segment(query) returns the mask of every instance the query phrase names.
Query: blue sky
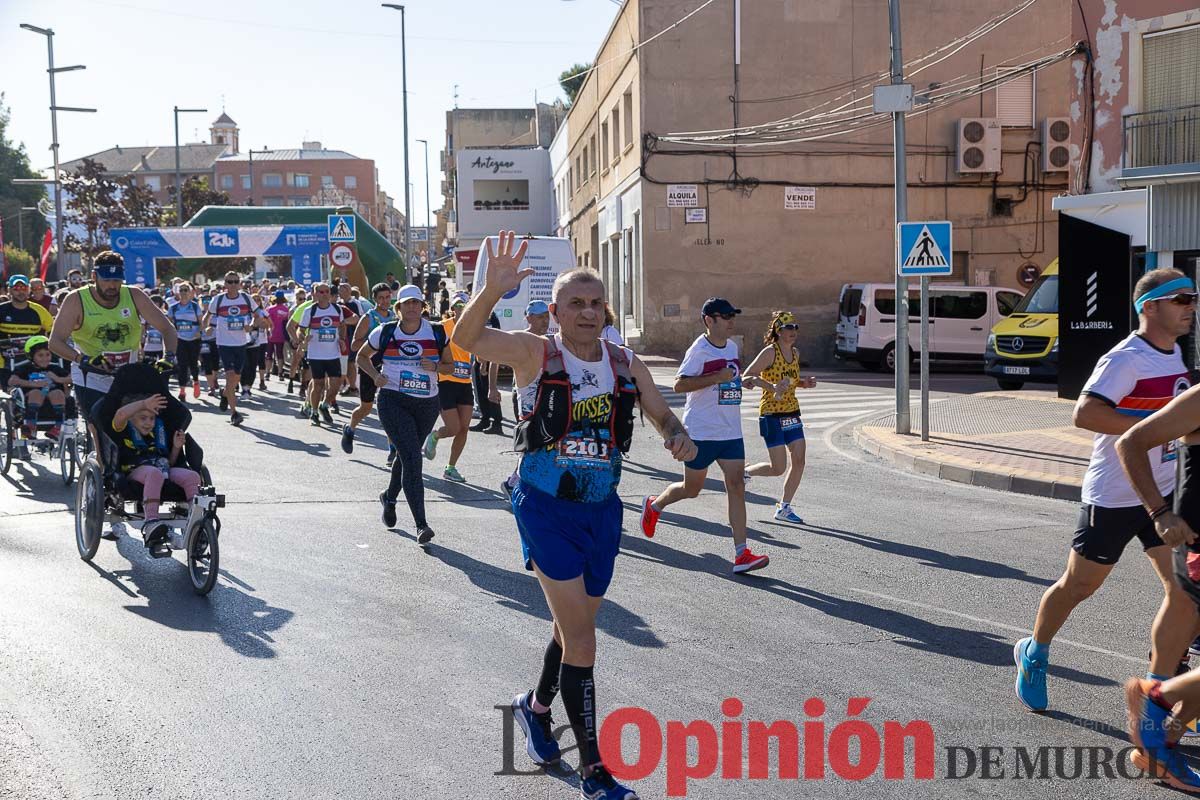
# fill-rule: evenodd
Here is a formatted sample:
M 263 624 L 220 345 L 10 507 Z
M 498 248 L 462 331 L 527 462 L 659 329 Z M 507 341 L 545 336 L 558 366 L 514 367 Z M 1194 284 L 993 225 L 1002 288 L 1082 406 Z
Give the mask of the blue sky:
M 25 144 L 36 169 L 51 164 L 45 38 L 17 27 L 24 22 L 54 29 L 56 65 L 86 64 L 87 70 L 58 75 L 58 105 L 96 107 L 98 114 L 59 114 L 61 156 L 66 161 L 116 145 L 166 145 L 173 142 L 173 106 L 207 108 L 210 113 L 181 115 L 181 141 L 208 141 L 208 126 L 224 107 L 241 128 L 241 149 L 296 147 L 306 139 L 375 160 L 383 188 L 403 207 L 400 14 L 372 0 L 205 0 L 204 4 L 171 0 L 0 0 L 0 87 L 12 112 L 11 138 Z M 438 155 L 445 141 L 445 111 L 452 107 L 456 83 L 461 107 L 526 107 L 561 96 L 556 76 L 571 63 L 591 61 L 618 8 L 609 0 L 407 0 L 406 5 L 409 117 L 414 224 L 425 223 L 423 147 L 417 139 L 428 139 L 432 206 L 440 207 Z

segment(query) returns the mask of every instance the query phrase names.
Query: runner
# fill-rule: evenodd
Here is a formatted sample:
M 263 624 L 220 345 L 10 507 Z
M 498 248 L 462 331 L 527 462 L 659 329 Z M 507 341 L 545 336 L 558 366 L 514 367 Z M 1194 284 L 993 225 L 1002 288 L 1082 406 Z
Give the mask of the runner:
M 288 343 L 292 352 L 290 362 L 288 385 L 288 394 L 293 393 L 296 376 L 300 376 L 300 394 L 303 400 L 300 417 L 307 417 L 309 413 L 307 391 L 310 376 L 307 360 L 304 354 L 304 349 L 290 326 L 284 328 L 288 333 Z M 309 299 L 304 289 L 300 287 L 295 294 L 295 301 L 288 322 L 288 326 L 293 322 L 298 323 L 303 312 L 313 301 Z
M 1174 548 L 1173 567 L 1176 580 L 1191 602 L 1193 626 L 1200 620 L 1200 545 L 1195 532 L 1200 526 L 1200 428 L 1200 386 L 1189 389 L 1158 413 L 1133 425 L 1117 442 L 1116 450 L 1127 475 L 1163 543 Z M 1131 739 L 1139 749 L 1131 759 L 1141 771 L 1150 771 L 1150 757 L 1158 768 L 1153 773 L 1173 787 L 1194 792 L 1200 791 L 1200 773 L 1189 767 L 1175 746 L 1200 711 L 1200 671 L 1188 672 L 1171 681 L 1130 678 L 1126 683 Z M 1184 441 L 1181 463 L 1182 479 L 1174 509 L 1160 491 L 1151 462 L 1177 439 Z M 1172 715 L 1172 707 L 1181 702 L 1181 709 Z
M 184 402 L 186 395 L 186 388 L 190 383 L 194 399 L 200 397 L 200 386 L 199 382 L 200 368 L 199 364 L 201 345 L 200 322 L 203 316 L 203 311 L 199 302 L 194 298 L 192 285 L 185 281 L 178 284 L 175 289 L 177 301 L 168 305 L 167 316 L 177 330 L 178 338 L 178 355 L 176 376 L 180 386 L 179 399 Z
M 216 341 L 216 330 L 211 321 L 205 322 L 202 312 L 200 327 L 201 332 L 200 345 L 200 368 L 205 377 L 208 396 L 218 400 L 221 395 L 217 379 L 217 373 L 220 367 L 218 349 Z M 206 292 L 197 299 L 201 309 L 207 309 L 211 301 L 211 293 Z
M 528 303 L 525 311 L 526 331 L 536 336 L 543 336 L 548 332 L 550 318 L 549 307 L 544 301 L 539 300 Z M 512 491 L 519 484 L 519 465 L 501 485 L 501 490 L 508 502 L 510 512 L 511 511 Z M 496 380 L 498 372 L 499 362 L 491 361 L 489 372 L 490 390 L 496 403 L 500 402 L 498 386 Z M 513 420 L 520 420 L 522 416 L 520 408 L 520 389 L 516 386 L 515 379 L 512 394 Z
M 799 371 L 799 353 L 795 346 L 799 328 L 794 315 L 787 311 L 775 311 L 764 339 L 765 347 L 743 373 L 743 387 L 760 386 L 762 391 L 759 408 L 759 431 L 767 446 L 770 463 L 755 463 L 746 470 L 747 476 L 777 477 L 786 474 L 782 496 L 774 512 L 774 520 L 803 525 L 803 520 L 790 506 L 799 485 L 805 468 L 806 445 L 803 425 L 795 392 L 802 388 L 815 388 L 816 378 L 801 378 Z
M 238 273 L 231 271 L 226 273 L 224 280 L 224 291 L 212 300 L 202 322 L 203 326 L 212 323 L 216 329 L 216 344 L 224 374 L 225 385 L 220 404 L 221 411 L 230 410 L 230 423 L 239 427 L 246 417 L 237 410 L 238 388 L 241 374 L 246 368 L 247 334 L 252 327 L 268 325 L 263 310 L 241 287 L 242 281 Z
M 736 316 L 741 312 L 724 298 L 712 297 L 703 304 L 701 314 L 707 332 L 695 340 L 686 353 L 677 373 L 674 390 L 687 393 L 683 421 L 698 446 L 698 455 L 685 463 L 684 481 L 670 484 L 660 495 L 644 497 L 641 519 L 642 532 L 648 537 L 654 537 L 660 512 L 673 503 L 700 495 L 710 465 L 716 461 L 723 474 L 727 498 L 728 516 L 734 542 L 733 573 L 743 573 L 761 569 L 769 565 L 769 556 L 752 553 L 747 543 L 745 492 L 745 449 L 742 435 L 740 410 L 742 387 L 737 344 L 731 340 Z
M 349 282 L 342 282 L 337 288 L 337 304 L 342 308 L 343 314 L 349 323 L 344 327 L 339 338 L 340 360 L 342 376 L 339 382 L 339 393 L 349 396 L 356 396 L 358 392 L 357 369 L 349 369 L 349 355 L 352 351 L 351 344 L 358 318 L 362 316 L 363 312 L 358 300 L 354 296 L 355 290 Z M 337 402 L 338 393 L 335 393 L 332 403 L 332 410 L 335 414 L 339 413 Z
M 284 370 L 287 363 L 285 356 L 285 347 L 288 340 L 286 325 L 291 312 L 287 303 L 286 293 L 281 290 L 276 290 L 273 299 L 273 304 L 265 310 L 272 326 L 268 336 L 264 360 L 265 372 L 269 375 L 273 370 L 280 381 L 284 379 Z
M 1151 630 L 1152 649 L 1148 679 L 1161 680 L 1174 673 L 1195 634 L 1191 601 L 1174 579 L 1171 550 L 1160 537 L 1121 466 L 1116 449 L 1116 440 L 1140 419 L 1160 409 L 1190 385 L 1176 340 L 1190 331 L 1196 302 L 1195 285 L 1178 270 L 1166 268 L 1149 271 L 1134 286 L 1140 328 L 1100 358 L 1074 409 L 1075 425 L 1095 432 L 1092 454 L 1083 484 L 1081 511 L 1065 573 L 1042 595 L 1032 636 L 1017 641 L 1014 650 L 1017 672 L 1015 688 L 1019 700 L 1032 711 L 1047 709 L 1046 678 L 1050 642 L 1075 608 L 1101 586 L 1132 539 L 1137 536 L 1162 583 L 1165 594 Z M 1175 446 L 1166 444 L 1153 452 L 1154 474 L 1160 492 L 1169 498 L 1175 487 Z
M 622 346 L 626 343 L 618 330 L 615 326 L 616 319 L 615 315 L 610 306 L 606 302 L 605 311 L 605 325 L 601 333 L 601 338 Z
M 430 432 L 424 443 L 423 453 L 426 460 L 433 460 L 436 455 L 437 444 L 440 439 L 453 438 L 449 460 L 443 472 L 443 479 L 462 484 L 466 480 L 455 467 L 465 447 L 474 405 L 474 396 L 471 379 L 471 354 L 451 341 L 450 352 L 452 362 L 439 365 L 439 399 L 443 424 L 439 429 Z M 442 323 L 447 335 L 452 338 L 457 316 L 465 308 L 470 296 L 458 291 L 453 298 L 448 316 Z
M 396 315 L 391 306 L 392 291 L 388 283 L 378 283 L 372 289 L 372 296 L 375 302 L 374 308 L 367 310 L 358 321 L 352 336 L 352 352 L 357 353 L 366 341 L 368 335 L 372 330 L 396 319 Z M 355 433 L 356 429 L 372 410 L 377 392 L 374 380 L 356 365 L 355 369 L 359 372 L 359 404 L 352 413 L 349 423 L 343 427 L 341 445 L 344 452 L 352 453 Z M 395 449 L 389 440 L 389 468 L 394 457 Z
M 595 272 L 581 268 L 560 274 L 554 284 L 552 309 L 562 330 L 550 339 L 525 332 L 505 332 L 485 327 L 490 311 L 507 291 L 517 288 L 535 270 L 520 268 L 528 244 L 515 248 L 515 233 L 500 233 L 498 253 L 488 238 L 488 282 L 458 318 L 454 336 L 460 346 L 486 359 L 513 365 L 526 414 L 515 437 L 521 460 L 521 480 L 512 498 L 526 569 L 535 571 L 553 618 L 553 637 L 546 648 L 536 688 L 513 697 L 512 710 L 527 739 L 527 750 L 537 763 L 557 763 L 560 755 L 549 707 L 559 692 L 580 749 L 581 796 L 595 800 L 636 800 L 637 794 L 616 782 L 601 761 L 596 735 L 597 706 L 594 673 L 596 650 L 595 618 L 611 580 L 621 537 L 622 502 L 617 492 L 623 456 L 632 440 L 636 402 L 664 436 L 664 445 L 678 461 L 695 457 L 696 447 L 657 390 L 647 368 L 630 351 L 599 340 L 603 320 L 604 286 Z
M 156 329 L 145 324 L 143 319 L 142 361 L 154 364 L 163 358 L 164 349 L 161 333 Z M 165 314 L 167 310 L 164 298 L 157 293 L 149 295 L 151 300 L 157 308 Z
M 330 286 L 322 281 L 313 285 L 313 294 L 315 301 L 300 312 L 299 319 L 294 319 L 288 323 L 289 334 L 294 337 L 301 331 L 299 338 L 306 341 L 306 358 L 312 376 L 307 397 L 311 424 L 319 427 L 322 421 L 332 426 L 333 420 L 330 411 L 330 403 L 335 401 L 342 374 L 340 358 L 340 341 L 343 327 L 352 324 L 357 318 L 346 319 L 343 307 L 332 302 L 332 294 Z
M 0 303 L 0 340 L 6 340 L 0 344 L 0 387 L 7 386 L 14 362 L 23 360 L 23 347 L 28 337 L 49 333 L 55 321 L 42 305 L 30 302 L 29 281 L 25 275 L 15 274 L 8 279 L 9 300 Z
M 435 536 L 425 516 L 423 477 L 421 467 L 422 442 L 437 421 L 439 408 L 437 370 L 448 354 L 446 335 L 441 326 L 422 319 L 423 296 L 418 286 L 407 284 L 398 293 L 399 319 L 372 329 L 357 355 L 357 366 L 372 379 L 379 390 L 377 395 L 380 421 L 398 452 L 392 466 L 389 485 L 379 496 L 384 524 L 390 528 L 396 525 L 396 499 L 402 488 L 416 527 L 418 544 L 425 545 Z
M 266 320 L 266 325 L 254 325 L 247 333 L 246 358 L 246 366 L 240 375 L 241 399 L 250 400 L 253 385 L 256 377 L 262 373 L 266 337 L 269 335 L 270 321 L 266 316 L 264 297 L 258 293 L 252 298 L 257 306 L 264 309 L 263 313 Z M 266 386 L 260 378 L 260 388 L 265 390 Z

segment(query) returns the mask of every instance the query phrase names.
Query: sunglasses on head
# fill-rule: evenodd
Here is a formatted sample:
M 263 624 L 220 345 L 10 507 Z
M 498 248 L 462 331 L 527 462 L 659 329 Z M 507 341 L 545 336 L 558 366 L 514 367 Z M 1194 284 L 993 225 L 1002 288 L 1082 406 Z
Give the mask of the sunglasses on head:
M 1157 299 L 1160 301 L 1168 301 L 1176 305 L 1183 306 L 1195 305 L 1200 297 L 1197 293 L 1179 293 Z
M 784 331 L 795 331 L 799 329 L 799 325 L 795 323 L 787 323 L 779 326 L 779 330 Z

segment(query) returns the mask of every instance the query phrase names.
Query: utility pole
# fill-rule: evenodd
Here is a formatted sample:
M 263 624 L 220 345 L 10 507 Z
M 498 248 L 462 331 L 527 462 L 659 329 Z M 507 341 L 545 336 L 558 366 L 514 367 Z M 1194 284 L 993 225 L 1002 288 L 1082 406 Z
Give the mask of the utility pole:
M 424 139 L 418 140 L 424 145 L 425 171 L 426 226 L 426 254 L 424 275 L 428 275 L 431 267 L 432 241 L 433 232 L 431 226 L 430 191 L 429 172 L 428 149 L 428 141 Z
M 405 8 L 402 4 L 382 3 L 382 6 L 401 11 L 402 74 L 404 174 L 404 184 L 406 188 L 405 203 L 404 244 L 405 274 L 409 274 L 411 257 L 411 216 L 410 193 L 407 188 L 410 182 L 409 147 L 407 81 Z
M 906 434 L 911 432 L 909 400 L 910 391 L 908 325 L 909 320 L 907 290 L 908 278 L 900 274 L 897 266 L 895 282 L 895 341 L 894 346 L 895 372 L 896 414 L 895 433 Z M 893 114 L 895 213 L 894 235 L 898 237 L 899 223 L 907 221 L 907 184 L 905 112 L 897 109 Z M 904 84 L 899 0 L 889 0 L 891 85 L 897 86 Z M 922 301 L 927 302 L 927 279 L 922 278 Z
M 175 159 L 175 181 L 177 214 L 176 225 L 181 227 L 184 223 L 183 216 L 183 207 L 180 156 L 179 127 L 179 113 L 206 113 L 208 109 L 190 109 L 174 106 Z

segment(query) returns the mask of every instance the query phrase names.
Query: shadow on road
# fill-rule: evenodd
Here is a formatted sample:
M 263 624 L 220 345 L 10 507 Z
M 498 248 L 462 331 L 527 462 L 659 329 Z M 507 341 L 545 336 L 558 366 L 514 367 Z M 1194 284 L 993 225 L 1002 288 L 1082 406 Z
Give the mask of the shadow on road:
M 262 443 L 286 450 L 303 452 L 308 455 L 323 457 L 329 457 L 331 447 L 322 443 L 312 443 L 273 433 L 244 424 L 240 428 L 258 439 Z
M 91 562 L 91 567 L 129 596 L 146 598 L 148 605 L 126 606 L 127 610 L 148 620 L 176 630 L 217 634 L 225 644 L 243 656 L 263 659 L 275 657 L 273 634 L 293 619 L 294 612 L 273 606 L 233 586 L 220 582 L 207 597 L 196 596 L 192 591 L 185 566 L 177 558 L 151 559 L 138 537 L 137 530 L 123 536 L 116 543 L 119 554 L 129 562 L 129 568 L 109 572 Z M 221 569 L 220 574 L 228 577 L 227 571 Z

